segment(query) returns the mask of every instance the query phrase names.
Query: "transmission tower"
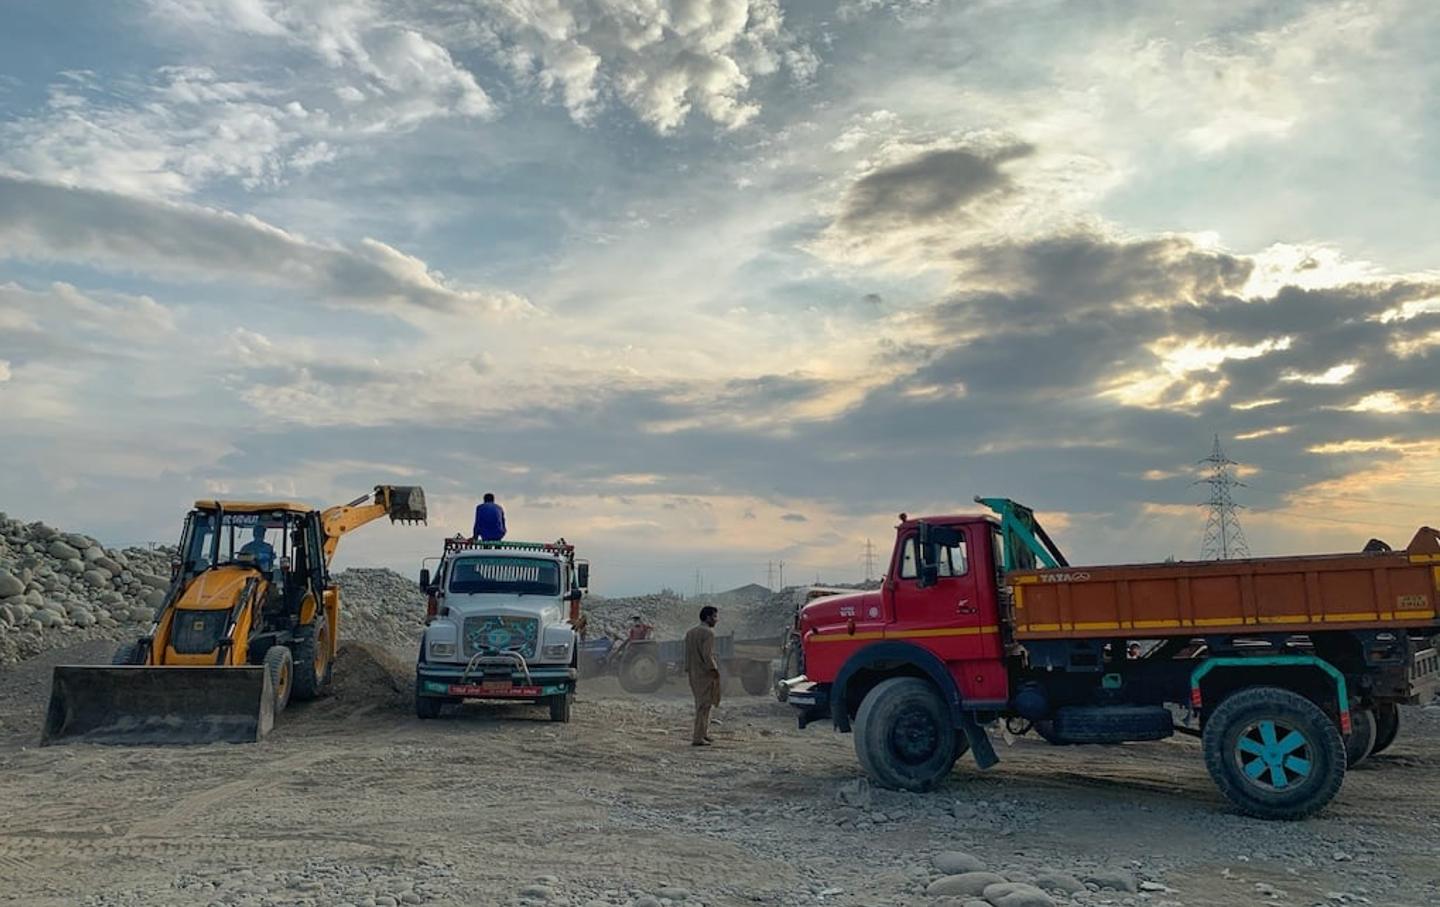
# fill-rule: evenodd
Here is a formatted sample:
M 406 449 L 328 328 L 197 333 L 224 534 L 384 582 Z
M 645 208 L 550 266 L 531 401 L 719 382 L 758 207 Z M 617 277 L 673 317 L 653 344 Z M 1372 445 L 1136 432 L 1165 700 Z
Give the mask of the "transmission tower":
M 1236 512 L 1243 508 L 1233 500 L 1232 489 L 1245 486 L 1233 476 L 1231 469 L 1239 464 L 1224 455 L 1218 435 L 1216 435 L 1210 456 L 1198 462 L 1210 468 L 1210 475 L 1194 484 L 1208 484 L 1210 488 L 1209 500 L 1198 506 L 1209 508 L 1202 549 L 1201 560 L 1220 560 L 1250 557 L 1248 544 Z
M 865 568 L 864 579 L 866 583 L 870 583 L 873 579 L 875 560 L 875 554 L 873 544 L 871 540 L 867 538 L 865 546 L 864 556 Z

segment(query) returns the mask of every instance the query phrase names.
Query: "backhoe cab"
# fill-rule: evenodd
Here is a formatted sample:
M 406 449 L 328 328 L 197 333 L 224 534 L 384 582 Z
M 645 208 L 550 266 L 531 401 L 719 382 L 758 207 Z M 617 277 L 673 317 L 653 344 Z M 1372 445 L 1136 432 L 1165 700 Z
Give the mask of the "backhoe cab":
M 79 737 L 92 742 L 188 743 L 255 740 L 264 735 L 292 697 L 309 700 L 321 694 L 331 680 L 340 624 L 339 594 L 327 570 L 341 536 L 382 516 L 408 523 L 427 519 L 423 490 L 413 486 L 377 486 L 373 493 L 324 511 L 290 502 L 197 501 L 185 521 L 170 587 L 147 635 L 118 649 L 111 667 L 57 666 L 43 742 Z

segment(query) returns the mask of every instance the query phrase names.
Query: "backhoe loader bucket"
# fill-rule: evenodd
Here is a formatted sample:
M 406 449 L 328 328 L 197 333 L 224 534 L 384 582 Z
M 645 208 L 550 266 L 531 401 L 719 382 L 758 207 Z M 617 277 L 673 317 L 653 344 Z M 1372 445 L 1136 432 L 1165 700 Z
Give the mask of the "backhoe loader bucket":
M 391 521 L 418 522 L 426 522 L 428 515 L 423 489 L 419 486 L 408 486 L 388 485 L 375 487 L 375 501 L 386 503 L 388 515 Z
M 55 666 L 51 694 L 41 745 L 74 742 L 139 745 L 187 745 L 220 742 L 255 742 L 265 736 L 274 724 L 274 693 L 264 667 Z

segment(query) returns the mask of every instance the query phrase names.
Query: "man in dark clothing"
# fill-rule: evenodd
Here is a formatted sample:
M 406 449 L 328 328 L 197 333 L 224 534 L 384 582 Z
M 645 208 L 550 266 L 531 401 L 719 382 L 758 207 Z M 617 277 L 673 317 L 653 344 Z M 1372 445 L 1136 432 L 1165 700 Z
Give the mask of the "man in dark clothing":
M 476 509 L 473 533 L 473 537 L 482 541 L 502 541 L 506 534 L 506 527 L 504 510 L 495 500 L 494 493 L 486 493 L 481 504 Z

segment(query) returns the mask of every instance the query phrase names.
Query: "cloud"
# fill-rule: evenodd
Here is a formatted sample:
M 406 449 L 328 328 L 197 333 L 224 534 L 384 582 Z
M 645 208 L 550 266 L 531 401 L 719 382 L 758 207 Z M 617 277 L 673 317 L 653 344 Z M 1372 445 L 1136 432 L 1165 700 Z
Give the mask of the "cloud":
M 747 124 L 761 109 L 750 94 L 753 81 L 787 67 L 800 82 L 811 78 L 819 65 L 814 53 L 785 32 L 780 5 L 776 0 L 601 0 L 535 0 L 523 4 L 482 0 L 473 8 L 462 4 L 451 7 L 454 33 L 469 34 L 520 81 L 561 102 L 575 121 L 586 122 L 612 97 L 660 133 L 674 132 L 695 112 L 727 130 Z
M 908 226 L 953 218 L 977 200 L 1008 189 L 1012 185 L 1000 168 L 1004 162 L 1028 155 L 1033 150 L 1025 146 L 1013 146 L 992 155 L 961 148 L 936 149 L 894 164 L 876 169 L 857 180 L 847 193 L 837 226 L 848 233 Z
M 0 175 L 0 246 L 7 257 L 92 264 L 109 270 L 162 275 L 203 282 L 226 280 L 261 286 L 284 286 L 300 290 L 319 303 L 333 306 L 352 305 L 396 312 L 419 311 L 494 313 L 526 311 L 529 303 L 514 294 L 485 292 L 451 285 L 419 259 L 370 238 L 350 247 L 317 243 L 292 234 L 256 218 L 198 206 L 139 199 L 113 193 Z
M 808 518 L 803 514 L 791 512 L 783 514 L 780 518 L 782 521 L 796 523 L 801 523 L 808 522 Z

